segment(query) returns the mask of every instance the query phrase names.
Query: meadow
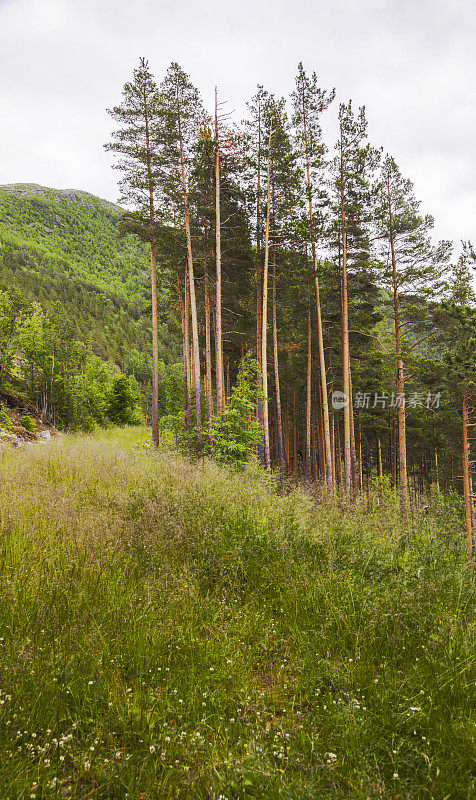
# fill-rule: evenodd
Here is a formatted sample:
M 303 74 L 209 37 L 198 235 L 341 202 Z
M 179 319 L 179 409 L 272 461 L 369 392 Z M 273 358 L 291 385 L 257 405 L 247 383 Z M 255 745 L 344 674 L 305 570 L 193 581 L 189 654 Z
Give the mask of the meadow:
M 414 510 L 406 528 L 399 522 L 398 501 L 391 490 L 362 497 L 351 510 L 295 489 L 280 497 L 272 481 L 251 469 L 237 474 L 210 462 L 192 463 L 169 448 L 149 449 L 144 429 L 131 428 L 92 435 L 67 435 L 46 444 L 1 451 L 0 463 L 0 800 L 75 798 L 101 800 L 188 798 L 215 800 L 421 798 L 468 800 L 476 796 L 475 749 L 475 581 L 465 557 L 464 526 L 459 499 L 437 494 Z

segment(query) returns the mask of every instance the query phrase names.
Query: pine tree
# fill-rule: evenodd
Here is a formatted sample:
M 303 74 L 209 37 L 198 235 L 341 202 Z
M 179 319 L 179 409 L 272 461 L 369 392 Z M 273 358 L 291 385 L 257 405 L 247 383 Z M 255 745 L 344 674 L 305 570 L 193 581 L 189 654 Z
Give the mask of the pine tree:
M 345 495 L 349 499 L 355 494 L 357 487 L 357 473 L 355 453 L 355 440 L 352 434 L 352 403 L 349 338 L 349 269 L 359 272 L 364 261 L 364 272 L 368 267 L 368 252 L 369 246 L 367 232 L 370 212 L 369 191 L 370 174 L 375 165 L 377 154 L 369 145 L 365 145 L 367 123 L 364 108 L 360 108 L 357 117 L 354 113 L 351 101 L 347 104 L 341 104 L 339 110 L 339 137 L 335 147 L 336 153 L 332 166 L 333 184 L 335 195 L 334 206 L 335 224 L 338 234 L 338 244 L 341 299 L 341 327 L 343 392 L 349 400 L 344 407 L 344 487 Z
M 283 276 L 285 272 L 285 255 L 287 246 L 293 241 L 301 186 L 301 176 L 297 163 L 297 155 L 292 143 L 290 127 L 283 100 L 269 96 L 264 111 L 263 132 L 266 137 L 270 134 L 270 143 L 267 182 L 267 201 L 271 203 L 270 218 L 267 222 L 267 231 L 268 247 L 265 240 L 265 266 L 263 272 L 263 298 L 267 297 L 267 281 L 269 250 L 271 246 L 272 264 L 272 323 L 273 359 L 276 405 L 276 431 L 277 453 L 282 484 L 284 479 L 284 450 L 283 421 L 279 375 L 276 278 L 278 260 Z M 265 306 L 263 302 L 263 333 L 264 327 Z M 262 354 L 266 348 L 262 340 Z
M 248 104 L 250 119 L 246 120 L 245 125 L 247 129 L 247 162 L 248 170 L 251 175 L 248 181 L 250 185 L 249 192 L 255 207 L 251 209 L 251 215 L 255 216 L 256 266 L 256 349 L 258 370 L 261 375 L 262 365 L 261 361 L 262 347 L 261 341 L 262 333 L 263 290 L 262 283 L 262 248 L 263 238 L 262 185 L 263 181 L 262 176 L 267 157 L 264 129 L 264 117 L 266 104 L 269 96 L 267 91 L 262 86 L 258 86 L 257 92 Z M 261 390 L 259 388 L 257 402 L 257 417 L 260 425 L 263 429 L 263 406 L 261 400 Z M 263 442 L 259 443 L 259 452 L 261 463 L 265 466 L 265 450 Z
M 322 141 L 322 132 L 320 122 L 321 115 L 334 99 L 335 91 L 327 92 L 319 88 L 316 73 L 309 80 L 300 62 L 296 79 L 296 89 L 292 96 L 294 108 L 293 122 L 297 132 L 297 138 L 301 159 L 305 164 L 309 221 L 309 236 L 312 247 L 312 252 L 316 301 L 317 331 L 323 426 L 327 494 L 332 495 L 334 490 L 327 390 L 327 381 L 318 272 L 317 238 L 322 226 L 321 209 L 325 196 L 323 192 L 325 157 L 325 147 Z
M 121 201 L 133 206 L 142 218 L 148 219 L 148 236 L 151 252 L 152 342 L 153 363 L 152 394 L 152 433 L 155 444 L 159 443 L 158 416 L 158 361 L 159 355 L 158 334 L 157 287 L 156 236 L 155 232 L 157 195 L 160 181 L 160 162 L 156 149 L 157 127 L 159 108 L 159 97 L 157 87 L 146 60 L 142 57 L 139 67 L 134 71 L 133 80 L 124 85 L 121 104 L 107 111 L 121 127 L 112 134 L 113 142 L 106 145 L 106 149 L 120 156 L 120 161 L 114 166 L 124 174 L 119 183 L 121 191 Z
M 403 351 L 404 328 L 411 323 L 412 308 L 402 310 L 401 293 L 411 293 L 427 299 L 437 291 L 448 253 L 448 243 L 442 243 L 437 247 L 432 246 L 429 235 L 434 220 L 429 216 L 422 217 L 419 212 L 419 203 L 414 196 L 412 182 L 403 178 L 393 158 L 387 155 L 383 163 L 379 180 L 376 187 L 376 209 L 375 214 L 377 233 L 383 242 L 388 269 L 383 277 L 389 279 L 393 294 L 393 312 L 396 364 L 396 380 L 398 403 L 399 490 L 401 515 L 406 519 L 408 510 L 407 445 L 406 437 L 405 382 Z
M 471 443 L 474 439 L 473 430 L 476 426 L 476 297 L 471 285 L 470 263 L 474 258 L 470 244 L 453 269 L 450 284 L 450 294 L 449 301 L 443 303 L 441 308 L 442 316 L 439 321 L 444 330 L 444 340 L 448 346 L 445 355 L 446 374 L 450 390 L 457 398 L 461 409 L 462 441 L 462 473 L 465 510 L 467 553 L 469 563 L 473 564 L 476 547 L 476 526 L 474 506 L 475 507 L 471 472 L 474 465 L 471 452 Z
M 197 307 L 190 216 L 189 189 L 189 176 L 192 160 L 192 148 L 199 137 L 205 123 L 205 116 L 197 89 L 191 83 L 188 76 L 177 63 L 173 62 L 160 86 L 161 125 L 160 130 L 160 138 L 162 177 L 162 183 L 165 195 L 169 201 L 173 212 L 182 217 L 186 235 L 187 261 L 192 329 L 193 372 L 195 380 L 196 417 L 199 451 L 202 447 L 202 419 L 200 355 Z

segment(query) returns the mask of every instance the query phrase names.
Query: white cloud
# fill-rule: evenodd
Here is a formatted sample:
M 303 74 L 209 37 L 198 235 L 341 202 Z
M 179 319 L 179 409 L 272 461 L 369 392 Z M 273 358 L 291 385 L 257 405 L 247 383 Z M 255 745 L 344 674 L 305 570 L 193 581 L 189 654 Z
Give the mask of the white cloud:
M 367 105 L 370 139 L 394 155 L 407 176 L 413 179 L 424 210 L 434 214 L 438 237 L 476 239 L 476 170 L 472 144 L 476 125 L 475 68 L 476 13 L 471 0 L 336 0 L 331 4 L 322 0 L 278 0 L 272 5 L 263 0 L 224 3 L 220 0 L 198 3 L 193 0 L 81 0 L 0 0 L 0 101 L 1 117 L 0 134 L 1 182 L 30 181 L 67 188 L 76 186 L 115 200 L 117 174 L 111 170 L 111 158 L 101 147 L 109 137 L 111 122 L 104 109 L 120 101 L 121 87 L 144 54 L 159 80 L 172 59 L 179 61 L 202 91 L 205 101 L 211 106 L 215 83 L 239 121 L 258 82 L 281 95 L 290 92 L 298 61 L 317 71 L 324 86 L 336 85 L 339 99 Z M 335 108 L 326 126 L 331 140 L 335 135 Z

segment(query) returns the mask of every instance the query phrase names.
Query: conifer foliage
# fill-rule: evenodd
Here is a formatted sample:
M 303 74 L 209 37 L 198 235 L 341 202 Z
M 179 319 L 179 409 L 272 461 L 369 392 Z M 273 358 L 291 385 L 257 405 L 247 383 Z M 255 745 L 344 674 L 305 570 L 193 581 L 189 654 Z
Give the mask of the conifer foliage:
M 300 63 L 290 99 L 277 98 L 260 85 L 248 105 L 248 118 L 238 127 L 225 114 L 216 89 L 214 108 L 207 114 L 198 92 L 180 66 L 173 62 L 158 87 L 143 58 L 130 83 L 125 84 L 122 104 L 110 112 L 119 126 L 108 148 L 120 156 L 122 197 L 143 221 L 142 234 L 151 244 L 153 348 L 155 353 L 156 307 L 157 239 L 169 270 L 160 273 L 176 296 L 182 325 L 183 359 L 183 411 L 179 418 L 194 452 L 241 464 L 256 455 L 265 470 L 278 472 L 281 490 L 301 479 L 327 497 L 337 496 L 348 505 L 371 492 L 376 481 L 381 493 L 386 481 L 399 497 L 401 516 L 406 521 L 413 505 L 432 491 L 460 492 L 464 498 L 469 559 L 474 549 L 473 445 L 474 381 L 474 296 L 471 291 L 472 247 L 467 243 L 448 280 L 452 244 L 431 242 L 432 217 L 421 213 L 411 182 L 402 176 L 395 159 L 370 143 L 365 109 L 341 101 L 334 116 L 335 149 L 329 153 L 323 135 L 323 119 L 328 127 L 336 91 L 321 88 L 315 73 L 308 74 Z M 154 355 L 152 427 L 157 442 L 158 362 Z M 453 435 L 460 422 L 460 451 Z

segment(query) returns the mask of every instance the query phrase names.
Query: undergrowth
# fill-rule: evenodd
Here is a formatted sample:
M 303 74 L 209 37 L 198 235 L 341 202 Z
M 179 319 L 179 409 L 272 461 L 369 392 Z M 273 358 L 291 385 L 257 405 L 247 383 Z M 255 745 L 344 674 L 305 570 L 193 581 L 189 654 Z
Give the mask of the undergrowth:
M 145 447 L 140 428 L 75 437 L 1 454 L 0 487 L 0 800 L 54 798 L 111 799 L 168 798 L 282 798 L 300 800 L 319 798 L 476 798 L 474 747 L 475 618 L 473 580 L 465 561 L 459 509 L 439 496 L 403 530 L 392 493 L 379 502 L 376 493 L 350 511 L 297 490 L 281 498 L 267 479 L 245 472 L 237 476 L 210 462 L 193 465 L 165 448 L 156 453 Z

